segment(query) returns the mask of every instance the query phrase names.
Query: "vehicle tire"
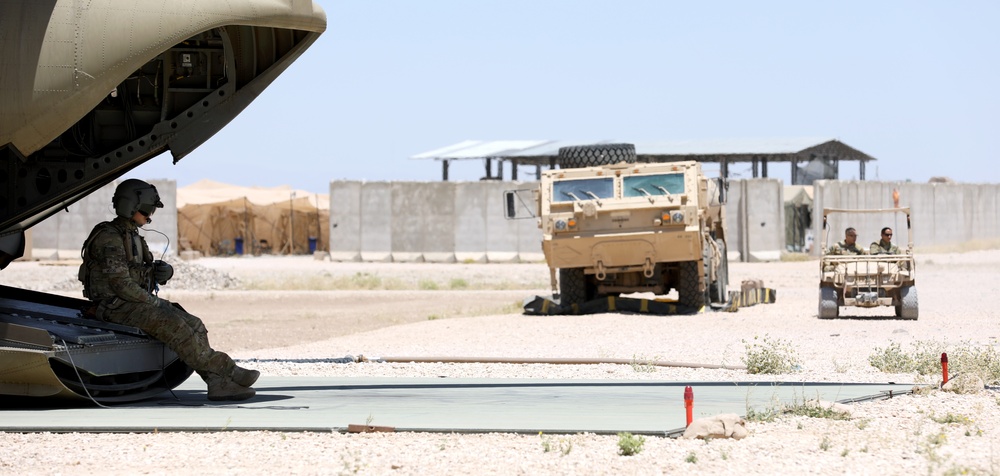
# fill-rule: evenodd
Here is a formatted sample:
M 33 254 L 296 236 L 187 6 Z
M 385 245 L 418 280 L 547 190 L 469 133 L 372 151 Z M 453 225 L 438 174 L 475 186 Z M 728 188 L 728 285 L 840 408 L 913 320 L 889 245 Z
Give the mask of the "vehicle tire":
M 679 282 L 675 284 L 679 297 L 679 303 L 684 306 L 699 310 L 705 305 L 706 293 L 699 290 L 698 275 L 699 261 L 680 262 L 679 278 Z
M 559 273 L 560 301 L 560 305 L 564 307 L 575 304 L 579 305 L 590 300 L 594 297 L 583 268 L 560 268 Z
M 914 320 L 918 320 L 918 300 L 917 289 L 913 286 L 905 286 L 900 289 L 900 306 L 899 317 L 903 319 Z
M 724 303 L 728 302 L 727 286 L 728 284 L 728 261 L 725 243 L 720 238 L 715 240 L 720 251 L 721 259 L 718 269 L 717 276 L 717 280 L 711 283 L 709 289 L 709 293 L 710 301 L 716 303 Z M 708 275 L 706 268 L 706 276 Z
M 558 150 L 558 160 L 560 168 L 577 168 L 597 166 L 619 163 L 619 162 L 636 163 L 635 145 L 619 143 L 617 144 L 602 144 L 582 146 L 571 146 L 563 147 Z
M 839 310 L 837 294 L 835 289 L 825 287 L 820 289 L 818 316 L 821 319 L 828 319 L 837 318 L 839 315 Z

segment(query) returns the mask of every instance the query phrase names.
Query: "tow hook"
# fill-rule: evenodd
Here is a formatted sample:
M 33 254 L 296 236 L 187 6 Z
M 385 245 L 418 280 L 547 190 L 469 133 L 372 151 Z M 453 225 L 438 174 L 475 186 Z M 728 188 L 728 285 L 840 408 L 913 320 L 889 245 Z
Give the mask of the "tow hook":
M 644 277 L 649 278 L 653 277 L 654 273 L 654 265 L 649 257 L 647 257 L 643 266 L 643 273 Z

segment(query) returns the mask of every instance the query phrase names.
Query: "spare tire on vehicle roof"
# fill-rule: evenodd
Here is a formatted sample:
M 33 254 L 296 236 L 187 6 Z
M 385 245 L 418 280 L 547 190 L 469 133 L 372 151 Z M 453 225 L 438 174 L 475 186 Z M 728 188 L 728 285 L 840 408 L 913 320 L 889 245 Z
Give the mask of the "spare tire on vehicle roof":
M 561 147 L 558 152 L 558 160 L 561 168 L 579 168 L 605 165 L 623 162 L 636 163 L 636 154 L 634 144 L 617 143 L 615 144 L 602 144 L 579 146 L 571 146 Z

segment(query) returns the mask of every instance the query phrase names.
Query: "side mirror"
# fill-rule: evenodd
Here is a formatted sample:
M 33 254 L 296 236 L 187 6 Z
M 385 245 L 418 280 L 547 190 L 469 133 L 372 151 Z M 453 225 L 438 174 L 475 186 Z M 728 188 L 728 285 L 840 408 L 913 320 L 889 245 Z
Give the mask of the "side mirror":
M 504 191 L 504 215 L 506 219 L 517 219 L 534 218 L 536 217 L 534 212 L 536 203 L 536 199 L 534 195 L 535 189 L 519 189 L 517 190 L 510 190 Z M 528 199 L 524 199 L 526 194 L 531 194 Z
M 724 177 L 720 177 L 716 179 L 719 181 L 718 187 L 719 195 L 719 203 L 723 205 L 727 203 L 727 194 L 729 185 L 729 181 Z
M 516 216 L 516 210 L 515 201 L 516 195 L 515 191 L 504 191 L 505 214 L 505 218 L 510 219 L 514 219 Z

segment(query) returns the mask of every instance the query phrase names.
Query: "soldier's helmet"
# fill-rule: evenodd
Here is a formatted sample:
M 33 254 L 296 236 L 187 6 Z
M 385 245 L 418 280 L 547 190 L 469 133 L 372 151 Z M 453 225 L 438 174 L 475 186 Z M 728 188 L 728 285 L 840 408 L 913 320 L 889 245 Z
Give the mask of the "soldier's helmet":
M 112 201 L 116 214 L 121 217 L 130 218 L 134 216 L 137 211 L 141 213 L 148 218 L 154 213 L 156 208 L 163 208 L 163 204 L 160 200 L 157 190 L 153 185 L 138 179 L 128 179 L 119 184 L 115 191 Z

